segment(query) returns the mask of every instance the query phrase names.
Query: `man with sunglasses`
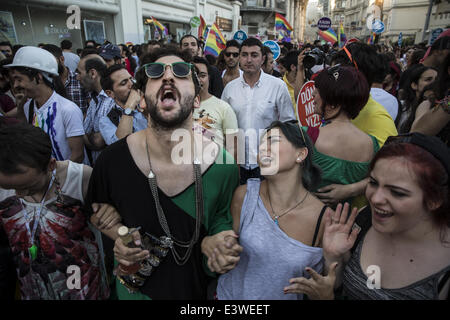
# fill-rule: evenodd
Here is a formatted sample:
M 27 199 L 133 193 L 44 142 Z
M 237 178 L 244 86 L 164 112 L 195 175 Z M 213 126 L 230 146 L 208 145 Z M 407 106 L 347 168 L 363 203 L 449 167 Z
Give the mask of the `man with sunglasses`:
M 230 209 L 232 194 L 238 183 L 238 172 L 233 160 L 229 154 L 217 145 L 193 131 L 193 110 L 200 105 L 200 86 L 189 54 L 170 47 L 159 49 L 141 59 L 142 66 L 137 74 L 137 87 L 144 93 L 145 101 L 141 104 L 148 121 L 148 127 L 114 143 L 102 152 L 92 172 L 87 203 L 108 203 L 115 207 L 120 214 L 124 225 L 130 228 L 141 227 L 140 232 L 131 232 L 137 248 L 127 248 L 118 236 L 117 231 L 122 225 L 118 224 L 104 234 L 115 241 L 113 250 L 111 241 L 105 241 L 106 258 L 111 258 L 113 251 L 115 260 L 123 266 L 147 262 L 155 268 L 146 273 L 142 282 L 134 283 L 116 280 L 116 292 L 119 299 L 206 299 L 210 271 L 225 272 L 234 267 L 239 259 L 238 254 L 242 249 L 236 242 L 237 235 L 232 231 Z M 156 264 L 151 258 L 155 253 L 147 244 L 155 239 L 164 239 L 168 253 Z M 206 147 L 215 154 L 214 159 L 207 159 L 199 152 Z M 225 158 L 223 164 L 215 163 L 219 156 Z M 211 263 L 213 255 L 220 257 L 219 262 Z M 202 252 L 208 256 L 208 268 Z M 184 158 L 180 159 L 180 145 L 183 151 Z
M 224 87 L 231 81 L 237 78 L 242 75 L 243 71 L 239 67 L 239 53 L 240 47 L 239 43 L 235 40 L 230 40 L 226 42 L 226 47 L 224 51 L 224 57 L 226 68 L 222 73 L 222 79 Z

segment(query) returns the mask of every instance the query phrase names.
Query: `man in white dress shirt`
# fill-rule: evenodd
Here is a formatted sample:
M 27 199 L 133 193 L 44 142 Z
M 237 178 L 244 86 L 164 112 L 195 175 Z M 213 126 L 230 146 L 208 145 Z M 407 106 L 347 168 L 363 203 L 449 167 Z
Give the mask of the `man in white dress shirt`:
M 272 122 L 277 120 L 282 121 L 295 120 L 292 103 L 286 84 L 280 79 L 264 73 L 261 68 L 265 61 L 265 57 L 262 44 L 257 38 L 249 38 L 242 43 L 240 50 L 240 66 L 244 73 L 238 78 L 228 83 L 223 92 L 222 99 L 230 104 L 236 114 L 239 128 L 245 135 L 245 161 L 240 163 L 240 180 L 241 184 L 245 184 L 248 178 L 255 178 L 260 177 L 260 171 L 256 161 L 259 144 L 260 131 L 268 127 Z M 241 151 L 244 146 L 240 145 L 238 147 Z

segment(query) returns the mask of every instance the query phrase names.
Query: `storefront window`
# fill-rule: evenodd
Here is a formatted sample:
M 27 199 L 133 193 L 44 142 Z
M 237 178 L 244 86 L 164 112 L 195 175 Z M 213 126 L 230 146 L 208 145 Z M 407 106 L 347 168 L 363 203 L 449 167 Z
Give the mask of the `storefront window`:
M 174 42 L 178 43 L 182 37 L 186 34 L 190 33 L 190 27 L 188 24 L 176 22 L 171 22 L 160 19 L 157 20 L 168 29 L 169 36 L 168 37 L 169 42 Z M 150 18 L 144 18 L 144 40 L 145 42 L 156 39 L 156 40 L 161 39 L 162 35 L 155 32 L 155 28 Z
M 0 11 L 0 28 L 7 29 L 6 37 L 4 32 L 0 32 L 0 41 L 9 41 L 13 44 L 32 45 L 36 46 L 40 43 L 60 45 L 61 41 L 67 39 L 73 43 L 73 52 L 78 48 L 83 48 L 87 36 L 103 42 L 106 39 L 113 43 L 115 42 L 114 23 L 112 15 L 94 12 L 81 9 L 81 29 L 69 29 L 66 23 L 69 16 L 66 12 L 67 7 L 62 7 L 38 5 L 15 4 L 17 5 L 7 5 L 4 9 Z M 10 27 L 13 21 L 14 28 Z M 11 36 L 14 34 L 13 29 L 15 32 L 15 37 Z M 6 27 L 1 26 L 6 23 Z

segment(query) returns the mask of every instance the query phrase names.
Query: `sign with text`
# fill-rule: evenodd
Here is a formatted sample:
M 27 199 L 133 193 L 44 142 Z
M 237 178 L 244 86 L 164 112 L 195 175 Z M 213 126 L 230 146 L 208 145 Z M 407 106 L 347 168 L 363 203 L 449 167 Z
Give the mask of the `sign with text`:
M 438 29 L 433 29 L 431 33 L 431 36 L 429 42 L 430 47 L 434 42 L 444 30 L 441 28 L 436 28 Z
M 196 27 L 200 26 L 200 24 L 201 22 L 199 17 L 195 16 L 190 19 L 190 25 L 192 28 L 196 28 Z
M 321 119 L 319 115 L 314 113 L 314 108 L 313 95 L 314 89 L 315 91 L 314 81 L 307 81 L 301 89 L 297 99 L 297 103 L 296 114 L 299 121 L 302 126 L 315 127 L 319 127 L 321 124 Z
M 217 16 L 216 19 L 216 23 L 220 30 L 228 32 L 232 31 L 232 21 L 233 20 L 220 17 Z
M 317 25 L 320 30 L 325 31 L 329 29 L 331 27 L 332 23 L 330 18 L 326 17 L 322 17 L 318 22 Z
M 380 34 L 384 32 L 385 31 L 385 27 L 384 23 L 380 20 L 377 19 L 373 21 L 372 27 L 372 31 L 377 34 Z
M 248 38 L 247 34 L 244 31 L 240 30 L 236 32 L 235 33 L 233 37 L 233 39 L 237 41 L 241 44 L 241 43 Z
M 281 50 L 277 42 L 270 40 L 268 40 L 263 43 L 263 44 L 269 48 L 272 51 L 273 55 L 273 59 L 275 60 L 280 56 Z

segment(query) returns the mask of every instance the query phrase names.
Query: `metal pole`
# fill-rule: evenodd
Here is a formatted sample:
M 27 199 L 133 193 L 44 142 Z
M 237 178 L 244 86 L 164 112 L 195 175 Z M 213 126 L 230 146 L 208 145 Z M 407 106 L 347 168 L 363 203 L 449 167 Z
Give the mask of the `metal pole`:
M 428 30 L 430 18 L 431 12 L 433 6 L 434 0 L 430 0 L 428 10 L 424 27 L 422 35 L 422 39 L 421 41 L 422 43 L 425 39 L 425 35 L 427 28 Z

